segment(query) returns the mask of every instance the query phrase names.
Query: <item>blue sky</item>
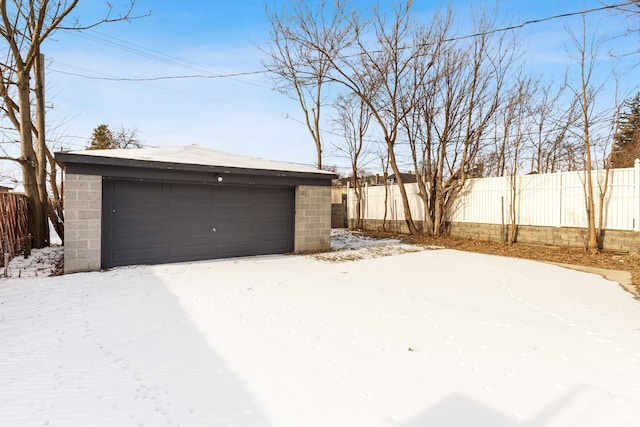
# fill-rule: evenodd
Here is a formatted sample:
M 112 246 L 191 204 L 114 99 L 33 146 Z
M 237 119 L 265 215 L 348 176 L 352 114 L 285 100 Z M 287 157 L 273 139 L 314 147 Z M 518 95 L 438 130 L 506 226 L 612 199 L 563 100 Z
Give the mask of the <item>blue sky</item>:
M 47 78 L 48 118 L 52 130 L 49 136 L 57 139 L 56 148 L 79 149 L 86 147 L 93 128 L 105 122 L 114 130 L 120 127 L 137 128 L 143 144 L 153 146 L 195 144 L 262 158 L 308 164 L 315 162 L 314 146 L 304 126 L 297 122 L 303 118 L 295 102 L 272 90 L 263 74 L 221 79 L 182 79 L 141 82 L 94 80 L 82 76 L 117 78 L 141 78 L 203 74 L 220 74 L 260 71 L 262 54 L 258 48 L 268 41 L 269 25 L 263 0 L 193 0 L 171 1 L 137 0 L 135 13 L 143 14 L 152 9 L 151 16 L 124 23 L 109 24 L 81 33 L 58 33 L 45 45 L 44 52 L 49 63 Z M 567 59 L 563 46 L 568 42 L 563 24 L 578 25 L 579 17 L 528 26 L 518 33 L 527 47 L 527 64 L 532 68 L 545 71 L 547 78 L 559 79 Z M 602 6 L 599 0 L 505 0 L 501 3 L 485 2 L 490 6 L 495 6 L 505 23 L 515 23 Z M 589 15 L 604 30 L 617 34 L 628 22 L 607 12 Z M 106 9 L 105 2 L 83 2 L 74 15 L 86 23 Z M 451 0 L 452 7 L 459 16 L 460 34 L 468 33 L 465 22 L 470 6 L 479 7 L 479 1 Z M 446 3 L 439 1 L 415 0 L 415 12 L 428 19 L 434 9 Z M 640 36 L 636 35 L 613 41 L 613 46 L 627 51 L 640 48 Z M 344 161 L 330 154 L 324 163 L 342 165 Z M 113 0 L 114 13 L 120 11 L 124 2 Z M 362 0 L 361 7 L 369 7 L 374 2 Z M 627 59 L 640 63 L 640 54 Z M 326 134 L 327 143 L 337 137 Z M 391 2 L 380 0 L 383 5 Z

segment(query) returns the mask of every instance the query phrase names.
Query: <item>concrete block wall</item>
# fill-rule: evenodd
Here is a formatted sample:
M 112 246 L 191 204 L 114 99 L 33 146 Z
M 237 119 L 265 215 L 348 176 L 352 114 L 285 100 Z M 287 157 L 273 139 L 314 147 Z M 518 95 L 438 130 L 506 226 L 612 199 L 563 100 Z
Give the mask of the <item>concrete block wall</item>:
M 331 208 L 331 228 L 345 228 L 346 224 L 345 223 L 345 209 L 343 203 L 332 203 Z
M 549 245 L 561 247 L 577 247 L 582 248 L 587 238 L 585 229 L 581 228 L 565 227 L 518 226 L 516 234 L 516 242 L 520 243 L 542 245 Z M 509 225 L 504 226 L 497 224 L 475 223 L 452 222 L 447 224 L 448 233 L 452 236 L 490 241 L 506 241 L 509 234 Z M 604 230 L 603 250 L 627 253 L 640 253 L 640 232 L 617 230 Z M 405 221 L 387 221 L 383 230 L 396 233 L 409 233 Z M 382 220 L 374 220 L 368 219 L 363 221 L 364 229 L 382 231 L 383 227 Z M 422 222 L 416 222 L 417 229 L 422 229 Z M 349 219 L 349 226 L 353 228 L 354 220 Z
M 64 199 L 65 224 L 64 253 L 64 272 L 69 273 L 100 270 L 101 266 L 101 218 L 102 196 L 102 177 L 91 175 L 67 174 L 65 178 Z
M 331 214 L 331 187 L 327 186 L 296 186 L 295 209 L 295 234 L 294 251 L 297 253 L 308 253 L 326 251 L 330 250 Z
M 394 233 L 409 234 L 409 229 L 405 220 L 389 220 L 385 221 L 376 219 L 364 219 L 362 222 L 364 230 L 381 231 Z M 355 227 L 355 219 L 351 218 L 350 217 L 348 226 L 351 228 Z M 422 221 L 416 221 L 415 224 L 417 228 L 421 231 L 423 227 Z
M 564 227 L 518 226 L 516 233 L 516 242 L 529 244 L 550 245 L 561 247 L 583 247 L 587 238 L 587 230 L 582 228 Z M 509 226 L 502 227 L 502 225 L 478 223 L 463 223 L 453 222 L 448 224 L 450 235 L 481 240 L 502 241 L 508 236 Z M 618 230 L 604 230 L 603 250 L 630 253 L 640 253 L 640 233 L 632 231 Z

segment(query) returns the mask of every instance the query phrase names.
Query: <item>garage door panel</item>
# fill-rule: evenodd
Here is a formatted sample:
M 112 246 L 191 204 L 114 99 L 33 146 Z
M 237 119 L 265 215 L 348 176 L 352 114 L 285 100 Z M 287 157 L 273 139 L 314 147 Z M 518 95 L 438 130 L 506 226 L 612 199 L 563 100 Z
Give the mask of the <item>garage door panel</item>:
M 135 262 L 142 264 L 145 263 L 153 263 L 153 261 L 162 257 L 162 249 L 159 247 L 147 247 L 143 248 L 135 248 L 121 249 L 112 252 L 112 256 L 111 260 L 114 266 L 119 265 L 130 265 L 129 260 L 134 259 L 139 260 Z
M 163 183 L 163 188 L 166 188 L 170 187 L 170 191 L 173 195 L 173 197 L 186 197 L 194 195 L 197 195 L 201 197 L 210 196 L 213 192 L 215 187 L 210 185 L 196 185 L 188 183 L 168 183 L 167 182 Z
M 256 212 L 254 212 L 256 205 L 253 203 L 248 202 L 240 203 L 232 203 L 218 203 L 217 212 L 219 218 L 223 217 L 228 218 L 253 217 L 255 216 Z
M 134 192 L 137 194 L 146 194 L 150 195 L 156 193 L 154 194 L 158 194 L 162 193 L 163 189 L 163 183 L 159 182 L 148 181 L 126 180 L 110 180 L 112 187 L 114 191 L 119 193 L 126 192 Z
M 256 214 L 258 218 L 264 218 L 268 219 L 275 218 L 286 218 L 286 216 L 282 216 L 282 211 L 289 209 L 289 205 L 281 205 L 260 206 L 260 210 Z
M 168 248 L 168 257 L 172 260 L 191 260 L 202 259 L 208 255 L 209 251 L 209 244 L 192 245 L 172 246 Z
M 135 201 L 118 201 L 112 204 L 112 213 L 116 216 L 123 216 L 128 218 L 134 216 L 145 217 L 161 215 L 163 208 L 162 203 L 158 200 L 147 198 L 141 198 Z
M 256 227 L 256 222 L 255 213 L 248 212 L 244 212 L 237 215 L 232 215 L 218 216 L 216 220 L 215 228 L 221 232 L 233 233 L 236 232 L 253 232 Z
M 215 236 L 213 238 L 215 242 L 223 242 L 228 241 L 239 240 L 252 239 L 256 234 L 255 230 L 255 226 L 252 224 L 245 224 L 241 227 L 237 226 L 227 228 L 228 226 L 223 225 L 216 228 Z
M 237 242 L 243 242 L 247 241 L 251 242 L 256 239 L 255 224 L 247 223 L 241 227 L 224 224 L 217 228 L 213 240 L 217 244 L 223 244 Z
M 295 195 L 293 187 L 251 187 L 159 182 L 132 181 L 106 178 L 103 185 L 103 267 L 141 263 L 157 263 L 209 259 L 225 257 L 288 252 L 293 250 L 294 199 Z
M 255 187 L 228 186 L 219 186 L 217 187 L 219 194 L 220 199 L 228 202 L 238 201 L 239 202 L 246 200 L 255 196 Z
M 130 242 L 141 241 L 145 242 L 150 241 L 160 242 L 163 231 L 162 227 L 155 225 L 124 223 L 121 222 L 111 229 L 110 235 L 112 240 L 117 241 L 125 241 L 129 243 L 126 244 L 131 244 Z
M 292 250 L 287 239 L 275 239 L 271 240 L 265 240 L 257 242 L 257 251 L 263 254 L 282 253 L 288 252 L 292 251 Z
M 273 232 L 284 233 L 290 231 L 291 227 L 291 223 L 284 218 L 280 219 L 270 219 L 260 218 L 257 223 L 257 229 L 259 233 L 269 232 Z
M 226 242 L 221 242 L 216 245 L 217 252 L 220 254 L 220 257 L 227 257 L 242 256 L 255 255 L 255 242 L 252 240 L 248 240 L 244 241 Z
M 195 221 L 193 217 L 191 220 L 187 220 L 183 222 L 172 221 L 171 225 L 161 230 L 161 238 L 165 238 L 162 235 L 163 234 L 171 238 L 175 238 L 178 242 L 181 240 L 190 240 L 200 238 L 204 240 L 210 239 L 210 234 L 213 233 L 212 228 L 206 224 L 199 221 Z
M 210 216 L 211 203 L 209 200 L 196 198 L 188 198 L 190 199 L 169 200 L 167 208 L 167 214 L 172 217 L 205 217 Z

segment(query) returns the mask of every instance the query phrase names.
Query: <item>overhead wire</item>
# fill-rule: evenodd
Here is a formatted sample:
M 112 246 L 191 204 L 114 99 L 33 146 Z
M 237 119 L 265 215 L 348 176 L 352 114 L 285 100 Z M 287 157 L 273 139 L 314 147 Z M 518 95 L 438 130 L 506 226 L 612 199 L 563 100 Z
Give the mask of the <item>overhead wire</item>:
M 634 0 L 628 1 L 628 2 L 611 5 L 606 5 L 601 7 L 588 9 L 581 11 L 577 11 L 554 15 L 543 18 L 529 20 L 518 24 L 500 28 L 475 33 L 461 36 L 452 37 L 444 40 L 445 42 L 449 42 L 478 37 L 493 34 L 515 30 L 534 24 L 546 22 L 553 20 L 588 14 L 618 8 L 638 3 Z
M 489 35 L 504 32 L 511 31 L 535 24 L 537 24 L 559 19 L 599 12 L 607 10 L 617 9 L 638 3 L 632 0 L 626 2 L 609 5 L 605 5 L 600 7 L 548 16 L 543 18 L 528 20 L 521 23 L 504 27 L 458 36 L 451 37 L 441 41 L 445 42 L 451 42 Z M 166 76 L 132 78 L 122 77 L 108 77 L 90 76 L 85 74 L 68 72 L 54 69 L 49 69 L 55 72 L 88 79 L 97 80 L 120 81 L 149 81 L 183 79 L 213 79 L 230 78 L 262 74 L 267 74 L 268 70 L 258 70 L 241 72 L 214 74 L 201 74 Z M 88 38 L 93 39 L 121 50 L 141 56 L 167 63 L 176 63 L 181 65 L 190 67 L 190 64 L 183 63 L 176 58 L 171 57 L 144 47 L 109 36 L 106 38 L 111 38 L 117 41 L 112 42 L 103 37 L 84 35 Z M 427 44 L 418 44 L 413 47 L 423 47 Z M 94 30 L 93 30 L 94 33 L 102 34 Z
M 79 32 L 79 34 L 89 40 L 99 43 L 136 55 L 160 62 L 177 65 L 206 72 L 197 74 L 170 75 L 150 77 L 120 77 L 91 75 L 75 72 L 61 70 L 49 67 L 50 71 L 61 74 L 93 80 L 132 82 L 146 82 L 168 80 L 203 79 L 217 79 L 234 78 L 267 74 L 268 70 L 260 70 L 226 73 L 207 73 L 206 69 L 184 62 L 177 58 L 115 37 L 106 35 L 94 30 Z M 442 41 L 447 42 L 452 42 L 520 29 L 531 25 L 538 24 L 554 20 L 595 13 L 607 10 L 617 9 L 636 4 L 636 0 L 578 11 L 559 14 L 525 21 L 518 24 L 447 38 Z M 337 136 L 343 136 L 331 131 L 323 130 L 323 132 Z M 303 122 L 287 115 L 288 118 L 299 123 Z M 418 43 L 415 47 L 424 46 Z
M 192 79 L 213 79 L 237 77 L 264 73 L 264 71 L 242 72 L 222 74 L 214 74 L 184 75 L 162 76 L 143 78 L 132 78 L 110 77 L 90 76 L 82 74 L 49 68 L 49 70 L 62 74 L 96 80 L 114 81 L 137 82 L 141 82 L 165 80 Z

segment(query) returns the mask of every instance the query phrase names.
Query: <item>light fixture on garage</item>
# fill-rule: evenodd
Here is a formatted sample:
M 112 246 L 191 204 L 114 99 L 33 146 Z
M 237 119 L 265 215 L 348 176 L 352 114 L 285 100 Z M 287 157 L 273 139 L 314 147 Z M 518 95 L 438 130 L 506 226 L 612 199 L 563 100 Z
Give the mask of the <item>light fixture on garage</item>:
M 223 181 L 223 177 L 221 175 L 217 175 L 216 178 L 218 182 L 222 182 Z

